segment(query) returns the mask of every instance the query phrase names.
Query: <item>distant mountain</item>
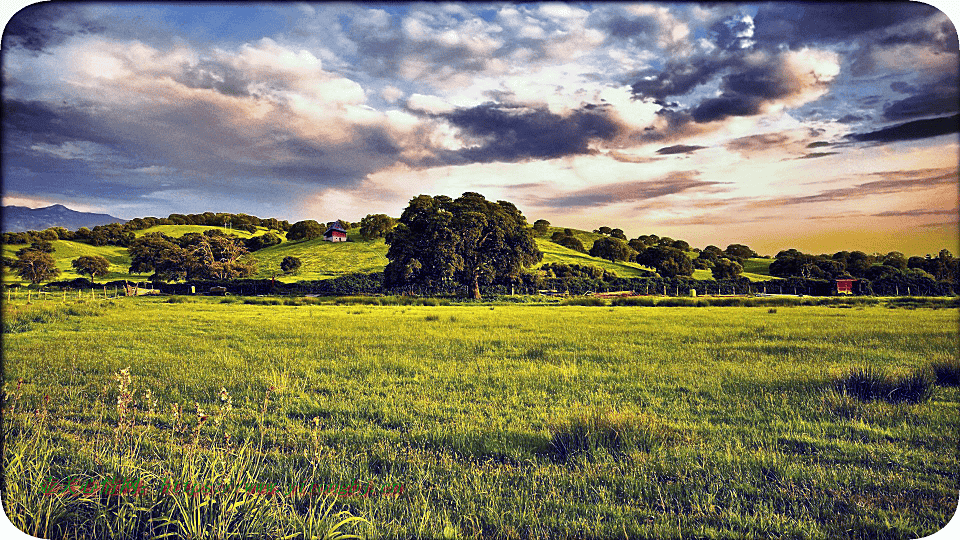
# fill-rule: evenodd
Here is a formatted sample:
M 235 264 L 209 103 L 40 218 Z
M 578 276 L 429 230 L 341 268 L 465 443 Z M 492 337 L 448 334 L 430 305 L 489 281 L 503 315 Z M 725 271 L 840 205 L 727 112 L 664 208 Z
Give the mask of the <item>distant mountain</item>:
M 2 206 L 2 232 L 21 232 L 31 230 L 41 230 L 51 227 L 63 227 L 69 230 L 74 230 L 84 227 L 91 228 L 98 225 L 104 225 L 112 223 L 124 223 L 128 221 L 105 214 L 89 213 L 72 210 L 62 205 L 58 204 L 47 207 L 35 209 L 17 206 Z

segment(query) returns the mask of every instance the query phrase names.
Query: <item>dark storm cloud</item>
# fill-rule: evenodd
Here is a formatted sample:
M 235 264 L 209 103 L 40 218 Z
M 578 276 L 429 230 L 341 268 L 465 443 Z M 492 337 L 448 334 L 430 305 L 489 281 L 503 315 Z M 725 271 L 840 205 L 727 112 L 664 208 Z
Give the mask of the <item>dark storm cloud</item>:
M 534 202 L 539 206 L 568 209 L 573 208 L 589 208 L 623 202 L 642 201 L 693 190 L 709 188 L 713 189 L 722 183 L 699 180 L 699 171 L 681 171 L 668 174 L 657 179 L 616 183 L 587 188 L 568 194 L 556 197 L 539 199 Z
M 802 156 L 796 159 L 813 159 L 818 158 L 825 157 L 838 154 L 837 152 L 812 152 L 814 153 L 809 153 Z
M 618 9 L 601 9 L 591 14 L 588 20 L 589 26 L 603 31 L 612 37 L 624 39 L 633 39 L 642 38 L 646 40 L 653 39 L 660 31 L 660 24 L 654 16 L 648 15 L 632 15 Z
M 448 161 L 483 162 L 503 161 L 512 162 L 533 158 L 549 159 L 570 155 L 593 153 L 588 146 L 591 141 L 599 139 L 604 140 L 614 137 L 619 131 L 619 125 L 609 117 L 603 108 L 583 108 L 565 116 L 554 114 L 544 108 L 534 108 L 487 103 L 476 107 L 461 109 L 436 116 L 444 119 L 467 135 L 482 140 L 481 146 L 468 148 L 447 154 Z
M 958 102 L 960 95 L 958 95 L 957 78 L 948 76 L 930 84 L 917 88 L 904 86 L 900 92 L 913 94 L 906 98 L 889 104 L 883 108 L 883 117 L 889 120 L 900 120 L 928 116 L 944 115 L 958 112 Z
M 859 142 L 873 142 L 886 143 L 900 141 L 923 139 L 953 133 L 957 133 L 960 128 L 960 115 L 913 121 L 892 126 L 871 132 L 850 134 L 846 137 Z
M 719 72 L 727 67 L 726 62 L 718 58 L 705 56 L 701 56 L 686 60 L 669 60 L 662 70 L 648 70 L 640 74 L 641 78 L 631 85 L 633 93 L 639 98 L 651 98 L 660 105 L 665 105 L 666 97 L 686 95 L 698 86 L 706 83 Z
M 661 155 L 680 154 L 687 154 L 692 153 L 700 149 L 707 148 L 703 146 L 691 145 L 674 145 L 659 149 L 656 153 Z
M 939 13 L 934 7 L 915 2 L 892 2 L 888 3 L 866 2 L 829 3 L 825 2 L 788 4 L 776 2 L 760 6 L 754 19 L 755 27 L 754 38 L 761 42 L 776 43 L 786 43 L 792 46 L 821 43 L 848 43 L 867 33 L 880 31 L 889 27 L 926 18 Z
M 719 97 L 705 100 L 692 110 L 691 114 L 693 119 L 698 123 L 704 123 L 724 119 L 731 116 L 751 116 L 759 114 L 764 102 L 760 97 L 738 94 L 723 94 Z
M 17 46 L 33 51 L 41 51 L 51 46 L 59 45 L 71 36 L 78 34 L 101 32 L 105 29 L 95 20 L 87 18 L 82 10 L 74 9 L 72 5 L 50 2 L 44 2 L 28 6 L 18 12 L 8 22 L 3 32 L 2 47 L 5 52 Z
M 85 140 L 101 144 L 109 144 L 113 141 L 104 134 L 103 126 L 98 123 L 94 117 L 79 108 L 66 105 L 52 105 L 37 101 L 25 101 L 14 99 L 5 99 L 3 103 L 4 151 L 8 145 L 17 143 L 29 145 L 37 143 L 58 144 L 71 140 Z

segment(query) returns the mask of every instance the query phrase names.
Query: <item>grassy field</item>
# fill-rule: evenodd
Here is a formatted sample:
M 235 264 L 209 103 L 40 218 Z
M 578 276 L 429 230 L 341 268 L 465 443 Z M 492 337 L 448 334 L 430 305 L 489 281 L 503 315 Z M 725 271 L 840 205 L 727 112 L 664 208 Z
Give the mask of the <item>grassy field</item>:
M 383 239 L 367 241 L 360 240 L 356 235 L 356 230 L 348 233 L 352 241 L 348 242 L 328 242 L 320 238 L 304 241 L 286 242 L 256 251 L 252 255 L 257 261 L 258 272 L 255 277 L 269 278 L 275 273 L 280 274 L 280 263 L 284 257 L 289 256 L 300 258 L 302 262 L 301 270 L 294 276 L 277 277 L 283 281 L 312 280 L 326 279 L 354 272 L 362 272 L 366 273 L 382 271 L 388 262 L 386 257 L 387 247 Z
M 134 231 L 134 235 L 139 238 L 149 233 L 155 233 L 159 232 L 168 236 L 178 238 L 189 233 L 202 233 L 207 230 L 215 229 L 227 234 L 232 234 L 242 238 L 249 238 L 253 236 L 258 236 L 269 231 L 283 239 L 285 238 L 284 233 L 276 230 L 270 230 L 259 226 L 255 234 L 242 229 L 220 227 L 216 226 L 194 225 L 158 225 L 145 229 Z
M 264 305 L 266 298 L 123 298 L 58 305 L 4 304 L 5 510 L 16 525 L 39 536 L 187 537 L 192 534 L 308 537 L 334 529 L 368 536 L 502 538 L 914 538 L 936 532 L 956 511 L 960 464 L 956 453 L 960 396 L 955 386 L 933 386 L 929 398 L 914 404 L 859 400 L 833 385 L 856 366 L 901 375 L 954 359 L 958 346 L 956 309 L 893 309 L 885 306 L 674 308 L 531 305 L 372 306 L 311 299 L 292 300 L 293 305 Z M 191 497 L 150 492 L 137 497 L 55 497 L 42 494 L 43 479 L 88 480 L 119 474 L 141 478 L 272 483 L 282 487 L 307 482 L 404 487 L 400 496 L 308 497 L 213 491 Z
M 60 272 L 56 280 L 68 280 L 83 277 L 75 272 L 71 264 L 74 259 L 83 256 L 101 256 L 107 259 L 111 264 L 109 272 L 106 276 L 97 278 L 98 282 L 127 279 L 133 281 L 142 281 L 147 276 L 128 273 L 131 259 L 126 248 L 115 246 L 96 246 L 74 241 L 59 240 L 51 242 L 55 250 L 52 255 Z M 2 248 L 4 256 L 15 259 L 17 251 L 27 246 L 3 244 Z M 6 283 L 23 281 L 17 275 L 12 272 L 3 272 L 3 280 Z

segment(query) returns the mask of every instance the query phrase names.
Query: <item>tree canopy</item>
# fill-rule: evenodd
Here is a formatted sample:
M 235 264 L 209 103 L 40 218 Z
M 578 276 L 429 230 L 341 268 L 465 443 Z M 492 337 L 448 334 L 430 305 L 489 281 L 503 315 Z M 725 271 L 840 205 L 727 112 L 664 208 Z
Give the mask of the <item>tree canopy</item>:
M 314 220 L 305 220 L 294 223 L 286 234 L 287 240 L 307 240 L 320 237 L 326 232 L 326 227 Z
M 35 284 L 52 279 L 61 273 L 56 266 L 54 259 L 49 253 L 37 250 L 29 250 L 19 255 L 14 267 L 19 276 L 30 281 Z
M 166 280 L 197 279 L 231 279 L 250 276 L 255 270 L 252 262 L 243 258 L 248 252 L 242 240 L 233 235 L 225 235 L 217 230 L 209 230 L 202 233 L 189 233 L 178 239 L 171 238 L 160 233 L 150 233 L 136 240 L 129 248 L 131 259 L 130 273 L 154 272 L 154 278 Z
M 605 237 L 596 240 L 590 250 L 589 255 L 613 261 L 629 261 L 636 253 L 629 247 L 626 242 L 620 239 L 612 237 Z
M 693 272 L 693 264 L 690 258 L 682 251 L 678 249 L 664 245 L 659 245 L 648 248 L 637 255 L 636 262 L 646 266 L 654 267 L 661 277 L 668 278 L 673 278 L 679 276 L 690 276 Z
M 397 224 L 397 220 L 384 214 L 370 214 L 360 220 L 360 234 L 363 239 L 367 240 L 385 237 L 388 232 Z
M 386 286 L 420 285 L 429 288 L 438 288 L 448 284 L 468 286 L 474 298 L 480 298 L 480 285 L 517 279 L 522 269 L 542 260 L 542 254 L 537 248 L 533 233 L 519 210 L 511 203 L 504 201 L 490 202 L 478 193 L 467 192 L 455 200 L 443 195 L 435 196 L 421 195 L 412 199 L 400 218 L 400 222 L 386 237 L 389 262 L 384 272 Z
M 91 278 L 103 276 L 108 273 L 110 264 L 108 260 L 101 256 L 93 256 L 85 255 L 75 259 L 70 263 L 76 272 L 82 275 L 89 275 Z

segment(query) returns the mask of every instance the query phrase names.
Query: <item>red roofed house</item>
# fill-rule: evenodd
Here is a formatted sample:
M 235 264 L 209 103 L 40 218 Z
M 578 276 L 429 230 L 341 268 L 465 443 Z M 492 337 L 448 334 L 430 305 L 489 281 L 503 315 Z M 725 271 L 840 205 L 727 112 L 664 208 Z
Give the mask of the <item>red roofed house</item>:
M 853 285 L 856 280 L 852 279 L 836 279 L 837 294 L 853 294 Z
M 347 233 L 342 223 L 339 220 L 328 224 L 328 228 L 324 235 L 324 240 L 334 242 L 342 242 L 347 240 Z

